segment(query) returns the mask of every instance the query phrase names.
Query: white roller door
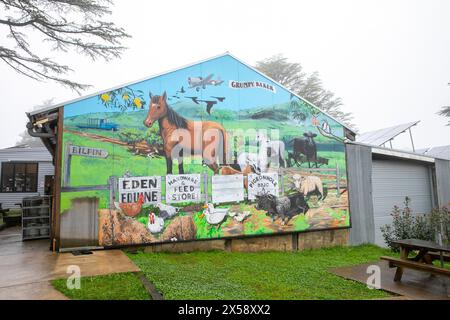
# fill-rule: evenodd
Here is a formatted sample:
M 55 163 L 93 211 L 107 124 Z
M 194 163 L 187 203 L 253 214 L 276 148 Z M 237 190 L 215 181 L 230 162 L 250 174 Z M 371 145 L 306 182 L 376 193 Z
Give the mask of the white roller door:
M 375 235 L 375 243 L 381 246 L 385 246 L 383 238 L 381 234 L 380 227 L 393 221 L 390 214 L 394 205 L 402 207 L 406 195 L 411 199 L 411 207 L 414 213 L 425 213 L 431 211 L 433 202 L 430 176 L 428 167 L 419 163 L 415 163 L 406 161 L 384 160 L 373 160 L 372 173 L 372 180 L 373 192 L 372 192 L 374 211 Z

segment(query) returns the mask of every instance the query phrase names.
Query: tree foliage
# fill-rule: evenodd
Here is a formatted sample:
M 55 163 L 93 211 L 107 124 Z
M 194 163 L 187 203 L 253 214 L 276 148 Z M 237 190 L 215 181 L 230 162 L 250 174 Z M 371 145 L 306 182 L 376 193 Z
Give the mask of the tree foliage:
M 445 106 L 447 107 L 442 107 L 442 109 L 437 113 L 440 115 L 445 117 L 450 118 L 450 112 L 450 106 Z M 449 120 L 447 124 L 449 127 L 450 125 L 450 119 Z
M 55 81 L 78 92 L 88 87 L 88 85 L 75 82 L 64 77 L 72 70 L 69 66 L 58 62 L 37 52 L 26 36 L 32 33 L 37 35 L 40 42 L 50 44 L 53 51 L 67 52 L 71 50 L 95 60 L 100 57 L 106 61 L 119 57 L 125 48 L 121 44 L 121 40 L 129 36 L 124 30 L 113 23 L 104 20 L 105 16 L 111 14 L 109 6 L 113 4 L 111 0 L 0 0 L 0 29 L 3 34 L 7 34 L 8 39 L 4 45 L 0 45 L 0 59 L 18 73 L 39 81 L 50 80 Z
M 270 77 L 290 90 L 313 104 L 336 119 L 353 128 L 354 126 L 351 121 L 353 117 L 351 113 L 345 112 L 341 109 L 343 104 L 341 98 L 335 97 L 334 93 L 324 88 L 318 73 L 314 72 L 309 75 L 303 71 L 303 68 L 300 63 L 289 62 L 287 58 L 279 54 L 257 62 L 255 68 L 266 75 Z
M 143 91 L 139 90 L 134 90 L 130 87 L 124 87 L 108 92 L 103 93 L 98 95 L 99 101 L 106 107 L 120 109 L 123 113 L 129 109 L 135 110 L 136 109 L 143 109 L 146 102 Z

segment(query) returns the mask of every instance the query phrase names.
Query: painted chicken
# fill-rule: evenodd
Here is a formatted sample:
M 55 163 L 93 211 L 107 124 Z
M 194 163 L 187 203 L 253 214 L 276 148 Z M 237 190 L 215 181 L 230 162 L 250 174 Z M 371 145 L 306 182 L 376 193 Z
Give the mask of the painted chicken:
M 138 196 L 138 201 L 135 203 L 122 203 L 114 202 L 114 204 L 117 210 L 125 215 L 130 217 L 134 217 L 141 212 L 142 206 L 144 202 L 144 197 L 142 193 Z
M 242 222 L 244 220 L 249 216 L 251 215 L 251 212 L 249 211 L 245 211 L 241 212 L 228 212 L 228 215 L 234 219 L 234 220 L 238 222 Z
M 150 233 L 154 234 L 155 233 L 159 233 L 163 230 L 164 226 L 164 219 L 155 215 L 153 212 L 150 212 L 149 216 L 148 217 L 147 229 L 148 229 Z

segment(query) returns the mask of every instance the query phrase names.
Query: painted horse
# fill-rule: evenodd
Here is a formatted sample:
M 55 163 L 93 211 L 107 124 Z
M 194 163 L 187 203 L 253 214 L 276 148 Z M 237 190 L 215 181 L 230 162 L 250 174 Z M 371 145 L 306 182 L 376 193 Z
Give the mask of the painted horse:
M 183 152 L 189 150 L 191 155 L 195 155 L 202 156 L 203 162 L 218 175 L 220 162 L 218 158 L 225 159 L 227 154 L 227 135 L 224 127 L 217 123 L 212 121 L 195 121 L 186 119 L 178 114 L 166 102 L 167 95 L 165 91 L 161 96 L 157 95 L 153 96 L 150 93 L 149 111 L 143 125 L 150 128 L 157 120 L 159 125 L 159 133 L 162 138 L 167 168 L 167 174 L 172 174 L 173 159 L 178 159 L 178 168 L 179 174 L 184 174 L 183 163 Z M 222 151 L 222 157 L 218 157 Z

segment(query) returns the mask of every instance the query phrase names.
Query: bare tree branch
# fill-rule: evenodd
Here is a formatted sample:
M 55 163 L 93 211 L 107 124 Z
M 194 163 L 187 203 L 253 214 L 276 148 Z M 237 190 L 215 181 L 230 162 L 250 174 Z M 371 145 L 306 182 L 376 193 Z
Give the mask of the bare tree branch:
M 119 57 L 126 48 L 121 45 L 121 41 L 129 36 L 122 28 L 118 27 L 112 22 L 104 21 L 103 16 L 111 14 L 109 7 L 113 2 L 109 0 L 0 0 L 0 27 L 6 27 L 8 31 L 7 37 L 13 41 L 13 46 L 0 46 L 0 59 L 17 72 L 39 81 L 48 80 L 55 81 L 78 92 L 87 88 L 87 84 L 82 84 L 69 80 L 64 77 L 71 69 L 67 66 L 40 55 L 31 48 L 26 36 L 29 31 L 37 31 L 41 36 L 41 41 L 50 43 L 52 50 L 64 52 L 73 51 L 86 56 L 92 60 L 100 58 L 106 61 Z
M 443 106 L 439 112 L 437 112 L 437 114 L 442 116 L 445 117 L 450 118 L 450 106 L 444 106 L 444 108 Z M 447 126 L 450 126 L 450 119 L 447 124 Z

